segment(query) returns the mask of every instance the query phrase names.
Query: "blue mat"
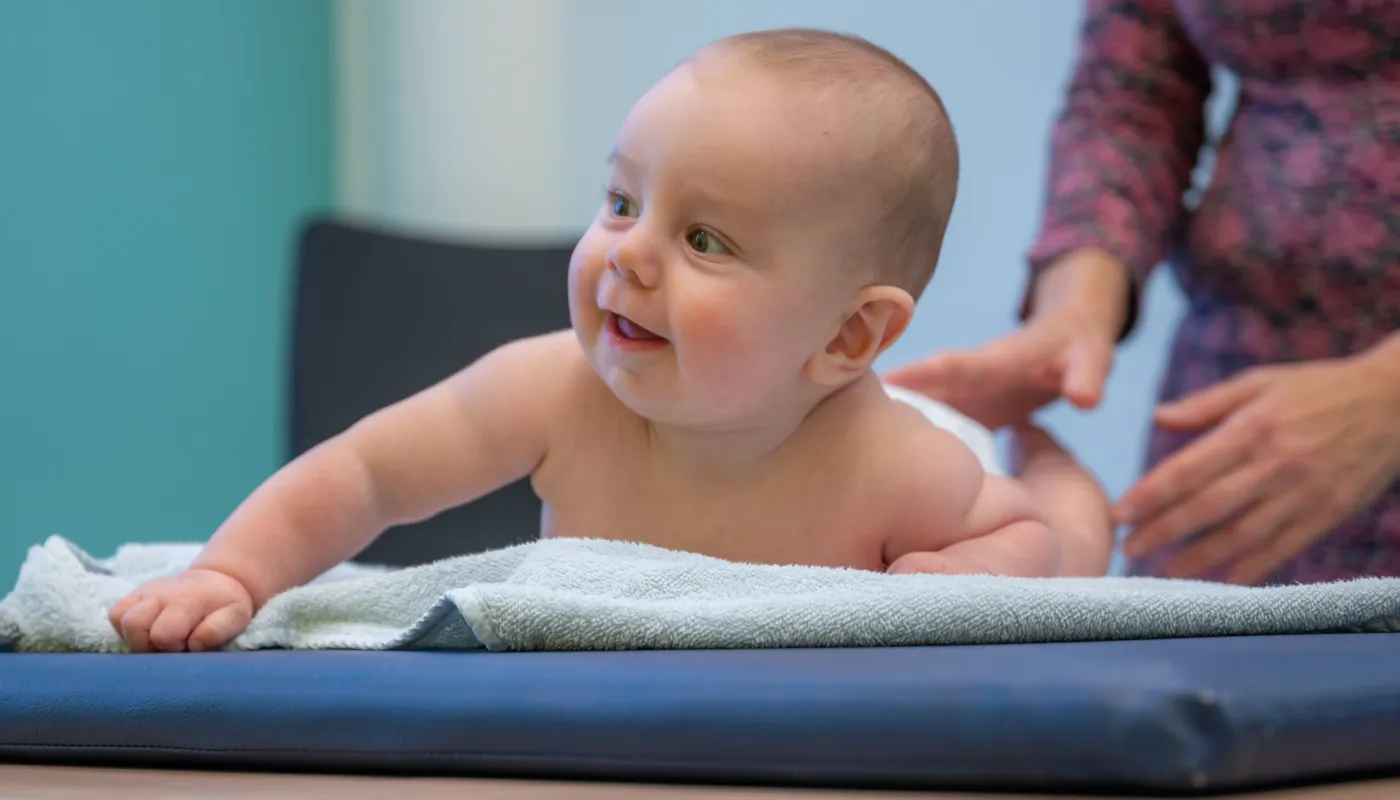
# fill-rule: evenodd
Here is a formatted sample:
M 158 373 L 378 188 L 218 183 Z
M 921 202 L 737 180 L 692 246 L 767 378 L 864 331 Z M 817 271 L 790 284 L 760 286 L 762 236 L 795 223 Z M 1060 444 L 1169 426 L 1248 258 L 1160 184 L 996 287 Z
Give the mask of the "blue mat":
M 922 648 L 544 653 L 280 651 L 166 656 L 0 654 L 0 759 L 6 761 L 313 770 L 828 786 L 1184 792 L 1238 789 L 1400 771 L 1400 634 L 1339 634 Z

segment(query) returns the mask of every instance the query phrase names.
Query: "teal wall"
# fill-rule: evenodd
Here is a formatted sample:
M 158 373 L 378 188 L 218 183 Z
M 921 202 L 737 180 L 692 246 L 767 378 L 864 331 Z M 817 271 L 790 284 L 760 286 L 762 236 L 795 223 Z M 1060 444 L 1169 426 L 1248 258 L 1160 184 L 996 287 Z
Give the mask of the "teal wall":
M 126 540 L 202 540 L 281 457 L 284 334 L 291 248 L 299 220 L 330 205 L 332 190 L 332 15 L 326 0 L 0 0 L 0 596 L 9 589 L 27 547 L 57 532 L 102 555 Z

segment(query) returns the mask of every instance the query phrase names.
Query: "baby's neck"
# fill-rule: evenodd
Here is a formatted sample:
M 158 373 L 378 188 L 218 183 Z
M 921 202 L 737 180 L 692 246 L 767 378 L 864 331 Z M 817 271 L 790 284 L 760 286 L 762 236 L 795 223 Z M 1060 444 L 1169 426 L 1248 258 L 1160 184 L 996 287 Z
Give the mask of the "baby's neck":
M 812 403 L 799 405 L 759 420 L 726 428 L 692 429 L 647 422 L 652 453 L 668 466 L 693 479 L 709 482 L 744 481 L 797 457 L 805 457 L 803 451 L 809 442 L 824 440 L 823 432 L 846 427 L 854 415 L 868 406 L 873 397 L 885 398 L 883 387 L 872 372 Z

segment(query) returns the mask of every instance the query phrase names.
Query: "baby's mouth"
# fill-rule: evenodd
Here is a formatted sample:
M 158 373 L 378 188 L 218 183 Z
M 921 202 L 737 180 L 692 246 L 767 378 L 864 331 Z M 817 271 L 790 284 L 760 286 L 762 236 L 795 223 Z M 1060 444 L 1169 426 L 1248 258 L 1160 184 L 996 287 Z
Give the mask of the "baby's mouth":
M 626 317 L 615 313 L 610 313 L 608 323 L 615 335 L 626 340 L 640 342 L 665 342 L 664 338 Z

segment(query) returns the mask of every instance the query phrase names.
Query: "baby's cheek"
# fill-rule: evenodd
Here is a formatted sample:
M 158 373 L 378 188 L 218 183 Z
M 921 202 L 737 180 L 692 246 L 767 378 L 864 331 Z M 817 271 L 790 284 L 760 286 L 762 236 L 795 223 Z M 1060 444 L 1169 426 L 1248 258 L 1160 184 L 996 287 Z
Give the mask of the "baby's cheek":
M 739 317 L 740 311 L 726 303 L 707 298 L 688 303 L 676 321 L 686 339 L 689 349 L 705 352 L 723 351 L 729 348 L 741 346 L 745 336 L 745 323 Z
M 694 377 L 720 389 L 759 378 L 775 366 L 771 362 L 778 343 L 785 335 L 780 324 L 760 309 L 757 300 L 727 298 L 709 298 L 689 304 L 677 322 L 682 324 L 685 337 L 684 348 L 687 369 Z
M 606 252 L 592 235 L 585 235 L 573 253 L 570 262 L 568 276 L 568 289 L 570 309 L 576 326 L 582 324 L 588 327 L 596 313 L 596 298 Z

